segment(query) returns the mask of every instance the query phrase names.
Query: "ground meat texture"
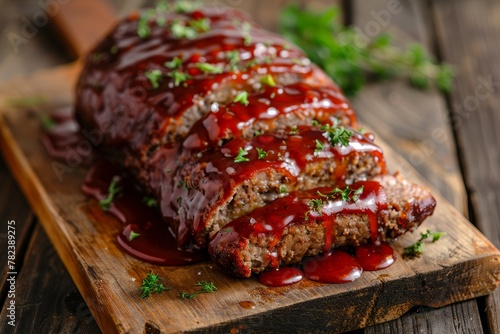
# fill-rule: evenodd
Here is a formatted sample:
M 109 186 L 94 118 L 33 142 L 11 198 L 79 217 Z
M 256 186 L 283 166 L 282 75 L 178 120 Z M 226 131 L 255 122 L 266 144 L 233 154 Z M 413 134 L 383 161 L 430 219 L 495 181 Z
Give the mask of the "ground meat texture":
M 176 224 L 175 229 L 181 242 L 193 237 L 201 248 L 206 245 L 209 234 L 217 231 L 232 220 L 291 192 L 327 185 L 344 185 L 385 173 L 385 164 L 381 150 L 368 138 L 358 133 L 353 133 L 348 146 L 332 145 L 324 136 L 325 132 L 317 127 L 306 126 L 298 128 L 295 134 L 264 133 L 250 140 L 235 138 L 221 147 L 217 147 L 200 155 L 194 156 L 177 170 L 171 183 L 172 187 L 164 192 L 169 194 L 162 203 L 163 212 L 170 216 Z M 317 142 L 322 143 L 323 148 L 319 151 Z
M 76 105 L 77 114 L 84 128 L 99 130 L 103 135 L 103 143 L 106 148 L 118 149 L 124 152 L 127 167 L 141 169 L 146 167 L 144 160 L 151 149 L 159 145 L 172 143 L 184 137 L 195 122 L 209 113 L 214 103 L 221 104 L 229 103 L 242 91 L 250 93 L 262 90 L 262 78 L 269 75 L 276 87 L 303 83 L 316 87 L 329 87 L 342 101 L 338 108 L 349 110 L 354 119 L 352 110 L 340 91 L 327 76 L 307 59 L 303 52 L 279 36 L 261 29 L 243 13 L 233 10 L 207 7 L 190 13 L 176 13 L 158 12 L 149 19 L 150 34 L 144 37 L 138 35 L 138 23 L 147 15 L 147 11 L 129 16 L 120 22 L 111 32 L 88 56 L 77 86 Z M 175 26 L 190 27 L 204 19 L 209 25 L 189 38 L 176 35 Z M 159 25 L 159 17 L 166 23 Z M 130 159 L 127 155 L 134 155 L 136 159 Z
M 299 262 L 305 257 L 319 254 L 327 250 L 347 245 L 352 246 L 363 244 L 375 239 L 389 241 L 409 230 L 414 230 L 427 217 L 433 213 L 436 202 L 428 190 L 408 182 L 401 176 L 384 175 L 376 177 L 371 181 L 355 183 L 351 189 L 359 189 L 360 185 L 364 185 L 364 192 L 356 202 L 350 198 L 346 201 L 338 196 L 325 197 L 317 195 L 319 190 L 322 194 L 328 194 L 328 188 L 320 188 L 305 192 L 293 193 L 234 221 L 227 225 L 213 236 L 209 245 L 209 251 L 213 260 L 228 273 L 240 277 L 248 277 L 252 274 L 278 267 Z M 322 209 L 311 208 L 310 201 L 323 199 Z M 378 203 L 370 209 L 368 203 Z M 342 202 L 341 209 L 331 210 L 339 207 Z M 378 188 L 372 184 L 379 184 Z

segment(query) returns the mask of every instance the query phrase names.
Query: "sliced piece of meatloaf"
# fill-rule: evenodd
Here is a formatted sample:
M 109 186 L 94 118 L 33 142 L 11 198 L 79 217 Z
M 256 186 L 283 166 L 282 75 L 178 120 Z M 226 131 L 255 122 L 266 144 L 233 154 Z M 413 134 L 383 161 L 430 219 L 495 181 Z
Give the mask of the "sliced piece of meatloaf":
M 305 192 L 294 192 L 231 222 L 216 233 L 209 244 L 209 251 L 214 262 L 230 274 L 240 277 L 248 277 L 253 273 L 257 273 L 281 266 L 300 262 L 304 257 L 315 255 L 342 246 L 364 244 L 371 240 L 389 241 L 404 233 L 415 229 L 427 217 L 433 213 L 436 202 L 428 190 L 407 181 L 401 176 L 384 175 L 375 177 L 372 181 L 355 182 L 348 191 L 335 190 L 331 187 L 313 189 Z
M 248 140 L 236 138 L 221 146 L 190 157 L 175 173 L 169 188 L 162 189 L 162 210 L 165 215 L 173 218 L 178 225 L 174 228 L 182 242 L 192 236 L 201 247 L 205 245 L 209 235 L 234 219 L 268 203 L 289 192 L 330 185 L 344 185 L 363 180 L 385 173 L 385 162 L 380 148 L 364 135 L 353 132 L 346 146 L 339 144 L 334 145 L 324 136 L 327 132 L 317 127 L 298 127 L 296 133 L 265 133 Z

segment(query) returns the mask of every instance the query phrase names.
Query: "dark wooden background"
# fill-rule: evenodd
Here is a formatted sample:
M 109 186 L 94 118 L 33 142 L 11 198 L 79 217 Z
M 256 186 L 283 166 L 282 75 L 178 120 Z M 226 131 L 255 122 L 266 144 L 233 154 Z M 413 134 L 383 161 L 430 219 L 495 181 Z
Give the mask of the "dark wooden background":
M 497 130 L 500 125 L 500 43 L 500 1 L 490 0 L 403 0 L 301 1 L 319 9 L 326 4 L 338 3 L 344 8 L 344 20 L 367 33 L 388 29 L 395 37 L 397 44 L 403 46 L 416 41 L 421 42 L 440 59 L 449 62 L 455 67 L 457 74 L 454 91 L 447 96 L 433 90 L 424 92 L 416 91 L 402 81 L 369 84 L 353 102 L 361 119 L 387 141 L 419 171 L 441 193 L 500 248 L 500 134 Z M 93 318 L 4 163 L 0 156 L 0 241 L 0 302 L 3 306 L 0 316 L 0 332 L 31 333 L 98 333 L 99 329 Z M 72 56 L 50 24 L 40 27 L 16 53 L 8 39 L 12 32 L 20 34 L 26 19 L 30 20 L 41 8 L 38 1 L 16 0 L 0 0 L 0 80 L 4 81 L 15 76 L 31 73 L 39 69 L 69 62 Z M 356 331 L 360 333 L 500 333 L 500 290 L 492 295 L 436 309 L 417 307 L 397 320 Z M 16 220 L 18 272 L 16 290 L 16 328 L 7 325 L 5 303 L 7 295 L 6 222 L 12 219 Z M 262 25 L 275 30 L 279 10 L 290 1 L 206 0 L 213 4 L 225 4 L 249 11 Z M 125 13 L 145 1 L 109 1 L 118 13 Z M 386 15 L 391 3 L 399 3 L 400 12 Z

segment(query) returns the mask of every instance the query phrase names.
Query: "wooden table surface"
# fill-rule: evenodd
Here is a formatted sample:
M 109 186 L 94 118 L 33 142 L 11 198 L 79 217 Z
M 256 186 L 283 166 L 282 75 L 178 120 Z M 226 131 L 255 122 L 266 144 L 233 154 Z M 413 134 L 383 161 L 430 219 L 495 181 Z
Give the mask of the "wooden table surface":
M 369 84 L 353 102 L 361 120 L 372 128 L 404 157 L 439 191 L 460 211 L 472 221 L 495 245 L 500 248 L 500 136 L 496 128 L 500 126 L 500 36 L 500 2 L 493 0 L 437 0 L 427 1 L 405 0 L 353 0 L 342 3 L 346 21 L 368 35 L 384 30 L 391 31 L 398 45 L 408 45 L 415 41 L 422 43 L 441 59 L 454 65 L 457 75 L 453 92 L 447 96 L 435 91 L 418 92 L 401 81 Z M 6 166 L 0 156 L 0 250 L 0 301 L 3 305 L 0 319 L 0 333 L 99 333 L 99 328 Z M 0 0 L 0 80 L 5 81 L 12 77 L 27 74 L 40 69 L 72 61 L 50 24 L 38 28 L 15 49 L 12 44 L 13 33 L 21 35 L 24 23 L 42 10 L 38 1 Z M 491 295 L 437 309 L 418 307 L 396 320 L 356 331 L 360 333 L 500 333 L 500 290 Z M 16 220 L 16 260 L 18 274 L 16 280 L 16 327 L 7 325 L 7 243 L 7 222 L 11 220 Z M 254 1 L 232 0 L 207 0 L 213 4 L 225 4 L 248 11 L 264 26 L 275 30 L 278 11 L 289 1 L 281 0 Z M 123 13 L 143 3 L 138 1 L 111 1 L 118 13 Z M 321 8 L 326 1 L 306 1 L 311 5 Z M 262 329 L 247 328 L 244 332 L 263 332 Z

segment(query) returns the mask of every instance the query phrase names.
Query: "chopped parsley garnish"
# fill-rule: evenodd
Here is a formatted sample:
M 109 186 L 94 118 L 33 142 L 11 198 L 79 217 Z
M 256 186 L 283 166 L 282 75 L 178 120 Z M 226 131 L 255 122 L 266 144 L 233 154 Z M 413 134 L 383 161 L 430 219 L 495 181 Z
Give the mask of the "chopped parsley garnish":
M 140 236 L 142 234 L 133 231 L 131 230 L 128 237 L 128 240 L 131 241 Z
M 218 290 L 216 286 L 215 286 L 213 282 L 208 282 L 204 280 L 200 281 L 198 281 L 195 285 L 195 286 L 199 286 L 201 288 L 199 290 L 192 293 L 181 292 L 180 295 L 181 299 L 193 299 L 197 295 L 203 293 L 211 293 Z
M 323 203 L 322 199 L 313 199 L 309 202 L 309 206 L 311 210 L 316 212 L 320 213 L 323 205 Z
M 248 92 L 244 91 L 243 91 L 239 93 L 238 93 L 233 100 L 233 102 L 237 103 L 238 102 L 246 106 L 249 104 L 248 97 Z
M 324 144 L 320 141 L 316 139 L 316 141 L 315 139 L 316 148 L 314 152 L 315 155 L 318 155 L 322 150 L 323 152 L 324 147 Z
M 175 2 L 174 7 L 174 11 L 178 13 L 186 13 L 191 12 L 201 7 L 201 2 L 199 1 L 198 1 L 179 0 Z
M 146 298 L 152 295 L 153 293 L 160 294 L 164 291 L 168 291 L 172 288 L 164 286 L 158 274 L 149 273 L 142 281 L 141 288 L 140 286 L 141 296 L 142 298 Z
M 206 73 L 215 74 L 219 74 L 223 72 L 223 68 L 217 65 L 215 65 L 207 63 L 198 63 L 194 66 L 200 70 Z
M 168 61 L 164 63 L 164 66 L 170 69 L 175 69 L 179 68 L 182 64 L 182 59 L 178 57 L 174 57 L 171 61 Z
M 42 115 L 40 118 L 40 119 L 42 126 L 43 129 L 47 130 L 51 128 L 56 124 L 54 120 L 47 115 Z
M 246 156 L 248 153 L 249 152 L 240 147 L 238 153 L 238 154 L 234 160 L 234 162 L 239 163 L 244 162 L 248 162 L 249 160 L 250 159 L 243 157 Z
M 176 87 L 180 85 L 182 83 L 190 79 L 191 77 L 190 75 L 181 71 L 174 71 L 167 74 L 170 77 L 174 79 L 174 84 Z
M 137 33 L 137 34 L 140 38 L 144 39 L 150 36 L 151 34 L 151 30 L 149 25 L 149 21 L 155 14 L 155 10 L 153 9 L 149 9 L 141 14 L 138 20 Z
M 157 207 L 158 205 L 158 204 L 157 200 L 153 198 L 148 196 L 144 196 L 143 198 L 143 202 L 149 207 Z
M 268 86 L 272 87 L 276 86 L 276 83 L 272 75 L 268 74 L 267 74 L 261 78 L 261 83 L 264 84 L 268 85 Z
M 425 231 L 427 232 L 421 233 L 421 238 L 414 244 L 404 249 L 404 255 L 410 256 L 414 257 L 419 256 L 424 253 L 424 240 L 430 237 L 432 238 L 432 242 L 436 242 L 438 240 L 442 237 L 446 235 L 446 232 L 432 232 L 429 230 Z
M 251 45 L 252 41 L 252 38 L 250 34 L 250 31 L 252 27 L 250 23 L 249 22 L 245 22 L 241 24 L 242 29 L 242 33 L 244 40 L 244 45 L 247 46 Z
M 160 83 L 162 80 L 162 73 L 160 70 L 156 69 L 153 70 L 148 72 L 144 72 L 145 77 L 149 80 L 153 88 L 155 89 L 159 87 Z
M 256 148 L 256 149 L 258 153 L 258 159 L 263 159 L 267 157 L 268 155 L 268 153 L 262 149 L 258 148 Z
M 288 191 L 285 185 L 280 185 L 279 190 L 279 191 L 281 194 L 288 193 Z
M 351 200 L 355 202 L 359 201 L 359 196 L 363 193 L 364 189 L 364 186 L 359 187 L 358 189 L 354 191 L 348 186 L 344 189 L 337 188 L 333 189 L 330 193 L 326 194 L 322 194 L 322 193 L 318 191 L 318 195 L 325 197 L 328 199 L 329 198 L 336 195 L 340 195 L 343 201 L 347 201 Z
M 300 133 L 300 131 L 297 126 L 291 126 L 289 132 L 290 135 L 295 135 Z
M 108 188 L 108 195 L 106 198 L 99 201 L 99 204 L 103 210 L 107 211 L 109 210 L 114 199 L 121 193 L 122 189 L 122 188 L 118 186 L 118 180 L 120 180 L 116 177 L 114 177 L 110 183 L 109 187 Z
M 177 198 L 177 203 L 179 206 L 182 205 L 182 198 L 183 197 L 179 196 Z
M 239 51 L 237 50 L 233 50 L 229 51 L 226 51 L 225 56 L 226 54 L 226 58 L 229 62 L 229 65 L 232 71 L 237 69 L 237 64 L 239 63 L 240 59 Z
M 186 26 L 184 22 L 178 20 L 173 22 L 171 28 L 171 32 L 174 37 L 179 39 L 182 38 L 192 39 L 196 38 L 197 34 L 197 31 L 193 28 L 194 27 Z
M 342 126 L 338 127 L 333 127 L 328 124 L 326 125 L 322 125 L 320 129 L 326 132 L 322 135 L 328 139 L 332 146 L 340 145 L 341 146 L 348 146 L 353 133 L 352 131 L 348 130 Z
M 211 28 L 210 24 L 210 20 L 207 18 L 203 18 L 198 20 L 193 20 L 189 21 L 189 25 L 197 31 L 200 32 L 206 32 L 210 30 Z

